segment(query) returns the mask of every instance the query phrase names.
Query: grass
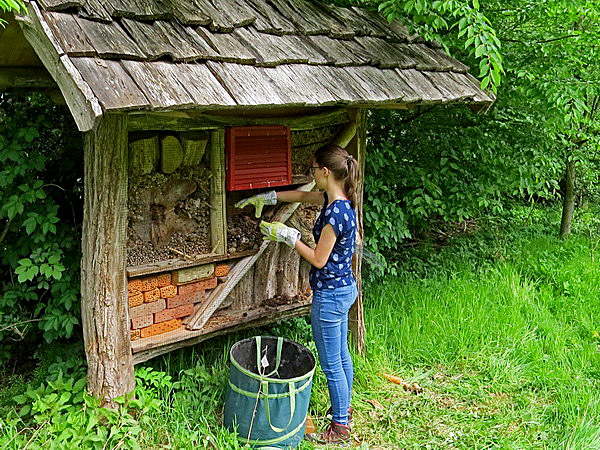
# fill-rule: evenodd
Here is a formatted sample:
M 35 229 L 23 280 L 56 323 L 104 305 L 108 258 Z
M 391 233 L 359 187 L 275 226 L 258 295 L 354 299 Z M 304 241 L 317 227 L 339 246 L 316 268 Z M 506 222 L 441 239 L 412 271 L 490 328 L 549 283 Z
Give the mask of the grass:
M 364 296 L 368 351 L 363 355 L 355 355 L 354 433 L 361 448 L 481 448 L 600 449 L 600 257 L 598 212 L 590 211 L 588 217 L 580 217 L 574 236 L 565 242 L 553 237 L 558 211 L 515 207 L 499 222 L 483 224 L 471 236 L 459 235 L 439 251 L 425 245 L 404 255 L 399 277 L 369 284 Z M 128 415 L 126 406 L 116 426 L 132 435 L 141 448 L 237 448 L 236 437 L 219 426 L 228 369 L 227 351 L 235 341 L 257 333 L 280 335 L 302 342 L 314 350 L 307 321 L 295 319 L 268 327 L 220 337 L 193 348 L 177 351 L 149 362 L 137 369 L 139 403 Z M 0 389 L 0 443 L 6 448 L 22 448 L 35 432 L 34 447 L 60 441 L 60 435 L 32 418 L 24 422 L 10 418 L 11 397 L 40 383 L 51 370 L 49 362 L 38 369 L 35 380 L 12 379 Z M 316 371 L 310 412 L 321 427 L 328 404 L 326 384 L 321 370 Z M 394 374 L 423 388 L 418 395 L 384 379 L 383 373 Z M 111 441 L 106 447 L 125 446 L 126 438 Z M 54 365 L 54 372 L 73 364 L 64 361 Z M 313 444 L 302 442 L 301 449 L 311 449 Z

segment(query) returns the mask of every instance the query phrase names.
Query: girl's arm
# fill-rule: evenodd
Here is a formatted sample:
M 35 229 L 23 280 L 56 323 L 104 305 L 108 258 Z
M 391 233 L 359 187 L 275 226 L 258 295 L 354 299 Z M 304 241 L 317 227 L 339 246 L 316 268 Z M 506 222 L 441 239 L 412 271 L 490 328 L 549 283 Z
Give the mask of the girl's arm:
M 292 203 L 294 202 L 309 203 L 322 204 L 324 201 L 324 197 L 322 192 L 308 192 L 297 190 L 291 191 L 283 191 L 277 192 L 277 200 L 283 202 L 288 202 Z
M 336 241 L 336 236 L 331 225 L 327 223 L 324 227 L 316 247 L 314 250 L 305 244 L 299 239 L 296 241 L 295 248 L 301 256 L 305 259 L 312 265 L 318 269 L 324 267 L 328 260 Z

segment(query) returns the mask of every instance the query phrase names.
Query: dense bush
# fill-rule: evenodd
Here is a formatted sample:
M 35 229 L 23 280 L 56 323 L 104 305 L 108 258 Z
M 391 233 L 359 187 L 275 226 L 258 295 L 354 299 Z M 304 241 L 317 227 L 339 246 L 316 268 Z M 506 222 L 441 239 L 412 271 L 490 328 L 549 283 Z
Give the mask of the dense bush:
M 13 354 L 18 347 L 14 341 L 27 344 L 42 337 L 48 342 L 72 336 L 79 322 L 79 277 L 82 174 L 82 141 L 67 109 L 53 104 L 41 95 L 20 96 L 3 94 L 0 98 L 0 349 L 0 360 L 8 356 L 7 343 L 13 341 Z

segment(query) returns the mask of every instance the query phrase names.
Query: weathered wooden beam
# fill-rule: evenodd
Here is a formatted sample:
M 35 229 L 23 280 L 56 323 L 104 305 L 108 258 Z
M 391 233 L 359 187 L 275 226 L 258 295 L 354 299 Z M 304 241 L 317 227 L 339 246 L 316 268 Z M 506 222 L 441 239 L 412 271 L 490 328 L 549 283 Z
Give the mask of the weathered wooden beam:
M 0 67 L 0 90 L 11 89 L 19 89 L 23 88 L 30 89 L 55 87 L 56 83 L 46 69 L 40 68 L 8 67 Z
M 354 138 L 348 144 L 346 148 L 358 161 L 359 168 L 357 192 L 358 194 L 358 203 L 355 207 L 358 221 L 358 228 L 356 238 L 356 248 L 362 248 L 364 240 L 363 213 L 363 201 L 366 147 L 366 109 L 359 109 L 353 115 L 353 120 L 356 125 Z M 355 253 L 353 260 L 353 270 L 359 294 L 357 299 L 349 312 L 349 329 L 352 335 L 354 344 L 357 352 L 364 353 L 365 349 L 365 329 L 362 288 L 362 253 Z
M 289 126 L 293 131 L 306 130 L 345 123 L 349 121 L 347 110 L 342 108 L 335 109 L 311 114 L 301 114 L 290 116 L 279 115 L 266 117 L 238 116 L 241 109 L 237 108 L 237 116 L 221 115 L 192 111 L 188 112 L 180 111 L 144 113 L 130 113 L 128 124 L 130 131 L 163 130 L 184 131 L 217 129 L 226 126 L 280 125 Z
M 306 299 L 290 305 L 284 305 L 274 308 L 257 308 L 241 311 L 236 311 L 233 315 L 219 316 L 220 321 L 216 321 L 213 327 L 209 321 L 206 327 L 200 330 L 179 330 L 163 335 L 133 341 L 133 361 L 135 365 L 150 359 L 183 347 L 194 345 L 214 337 L 235 331 L 256 327 L 294 317 L 309 315 L 311 299 Z
M 282 125 L 289 126 L 292 131 L 304 130 L 333 125 L 345 123 L 349 120 L 348 115 L 346 110 L 342 108 L 337 108 L 330 111 L 326 111 L 313 114 L 307 114 L 295 116 L 282 116 L 258 118 L 252 117 L 243 117 L 221 116 L 213 114 L 205 113 L 197 115 L 197 119 L 224 126 L 243 126 L 266 125 Z
M 228 281 L 215 288 L 199 310 L 195 313 L 189 321 L 186 327 L 190 330 L 197 330 L 202 328 L 213 314 L 223 302 L 227 296 L 241 279 L 244 275 L 254 264 L 266 250 L 269 245 L 275 245 L 274 242 L 266 240 L 261 245 L 257 253 L 239 261 L 232 267 L 228 276 Z M 288 220 L 299 205 L 299 203 L 292 203 L 282 206 L 273 216 L 272 221 L 277 221 L 284 222 Z M 315 185 L 314 181 L 303 186 L 298 190 L 310 191 Z
M 210 162 L 212 174 L 211 183 L 210 201 L 211 241 L 212 253 L 225 254 L 227 250 L 227 222 L 225 192 L 225 138 L 223 129 L 211 132 L 211 149 Z
M 110 115 L 104 117 L 93 131 L 86 133 L 84 147 L 84 211 L 81 268 L 82 318 L 85 348 L 88 364 L 88 389 L 91 394 L 100 398 L 104 405 L 114 406 L 113 399 L 132 391 L 135 387 L 128 316 L 126 266 L 127 188 L 128 184 L 127 165 L 128 145 L 126 115 Z
M 89 131 L 93 129 L 97 120 L 103 112 L 97 99 L 89 86 L 84 80 L 58 42 L 53 38 L 53 34 L 43 17 L 35 2 L 28 2 L 29 14 L 26 16 L 16 16 L 27 40 L 34 49 L 46 68 L 58 85 L 80 131 Z
M 349 114 L 350 120 L 342 130 L 341 129 L 332 141 L 331 144 L 346 148 L 350 142 L 356 135 L 358 123 L 356 119 L 357 115 L 356 110 L 352 110 Z

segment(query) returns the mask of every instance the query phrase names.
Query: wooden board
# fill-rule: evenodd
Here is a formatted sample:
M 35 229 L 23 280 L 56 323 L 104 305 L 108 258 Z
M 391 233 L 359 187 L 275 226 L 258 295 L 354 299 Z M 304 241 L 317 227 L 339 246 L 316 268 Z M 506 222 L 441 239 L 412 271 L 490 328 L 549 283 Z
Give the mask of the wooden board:
M 183 347 L 194 345 L 216 336 L 239 330 L 260 326 L 293 317 L 309 315 L 311 298 L 275 308 L 258 308 L 247 311 L 232 311 L 228 314 L 223 313 L 209 322 L 205 328 L 198 330 L 189 330 L 182 328 L 163 335 L 132 341 L 133 357 L 134 364 L 138 364 L 155 357 Z
M 68 57 L 62 56 L 64 51 L 59 43 L 53 39 L 53 34 L 43 18 L 39 9 L 35 3 L 29 3 L 29 16 L 17 18 L 25 36 L 42 60 L 44 65 L 58 85 L 80 131 L 87 131 L 91 130 L 102 113 L 98 100 L 88 85 L 83 79 Z
M 94 93 L 105 109 L 109 110 L 114 109 L 124 110 L 150 106 L 150 102 L 119 61 L 109 60 L 102 60 L 94 58 L 73 58 L 72 62 Z

